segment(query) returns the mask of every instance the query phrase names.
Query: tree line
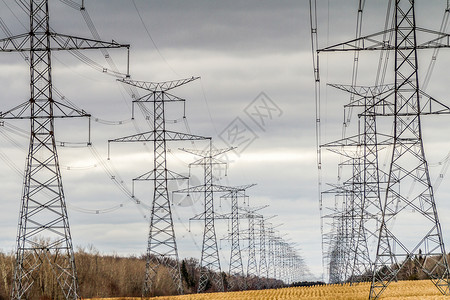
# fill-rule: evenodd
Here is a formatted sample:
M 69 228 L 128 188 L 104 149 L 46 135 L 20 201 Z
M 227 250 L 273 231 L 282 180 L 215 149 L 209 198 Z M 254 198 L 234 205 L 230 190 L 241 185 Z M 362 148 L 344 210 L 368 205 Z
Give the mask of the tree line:
M 80 298 L 106 297 L 140 297 L 142 293 L 146 263 L 146 255 L 125 257 L 117 255 L 102 254 L 92 246 L 87 248 L 78 248 L 75 252 L 75 258 L 79 289 Z M 34 283 L 28 295 L 30 300 L 48 300 L 62 298 L 60 289 L 49 264 L 42 264 L 39 270 L 34 276 Z M 0 252 L 0 300 L 10 299 L 15 261 L 14 253 L 8 253 Z M 185 294 L 196 293 L 200 271 L 199 260 L 192 258 L 181 260 L 180 265 Z M 168 268 L 161 264 L 154 281 L 153 296 L 177 295 L 177 293 Z M 232 280 L 245 281 L 247 289 L 255 289 L 258 280 L 258 288 L 270 288 L 283 286 L 283 282 L 274 279 L 262 278 L 253 278 L 230 276 L 222 271 L 226 291 L 232 290 L 229 284 Z M 212 282 L 209 282 L 206 292 L 215 292 L 216 288 Z M 235 285 L 235 290 L 241 285 Z

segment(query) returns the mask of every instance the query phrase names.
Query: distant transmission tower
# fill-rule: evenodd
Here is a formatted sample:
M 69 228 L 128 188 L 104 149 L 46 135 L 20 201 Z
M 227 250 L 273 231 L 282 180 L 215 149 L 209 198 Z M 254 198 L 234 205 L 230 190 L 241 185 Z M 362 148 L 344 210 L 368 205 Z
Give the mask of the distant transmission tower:
M 345 160 L 338 165 L 339 179 L 340 181 L 344 168 L 351 168 L 351 175 L 349 179 L 335 185 L 332 189 L 322 192 L 321 196 L 328 194 L 334 195 L 334 206 L 331 213 L 323 217 L 331 220 L 331 231 L 326 235 L 324 241 L 328 243 L 327 256 L 329 267 L 328 271 L 330 283 L 344 283 L 351 274 L 351 259 L 356 236 L 355 232 L 359 229 L 357 225 L 360 214 L 356 214 L 355 203 L 360 202 L 360 174 L 360 156 L 359 151 L 355 152 L 342 149 L 337 150 L 332 148 L 328 149 L 343 156 Z M 326 144 L 327 147 L 334 146 L 334 143 Z
M 53 91 L 51 69 L 51 52 L 61 50 L 75 50 L 129 47 L 129 46 L 59 34 L 52 31 L 49 25 L 49 9 L 48 0 L 31 0 L 18 2 L 22 9 L 28 12 L 30 17 L 29 32 L 19 35 L 0 39 L 0 52 L 29 52 L 30 78 L 30 100 L 0 115 L 1 119 L 30 119 L 31 126 L 30 143 L 24 178 L 24 184 L 18 228 L 16 258 L 11 299 L 27 298 L 33 287 L 40 269 L 44 265 L 49 265 L 62 294 L 58 296 L 67 299 L 78 299 L 78 285 L 72 243 L 55 139 L 54 118 L 60 118 L 89 116 L 85 112 L 58 102 L 53 97 Z
M 143 291 L 144 296 L 149 294 L 160 266 L 164 265 L 168 267 L 175 286 L 179 294 L 183 294 L 183 289 L 180 269 L 178 251 L 175 236 L 171 207 L 167 185 L 168 180 L 186 179 L 187 178 L 167 169 L 167 162 L 166 157 L 167 151 L 166 146 L 167 142 L 174 141 L 182 141 L 205 140 L 205 137 L 171 131 L 166 129 L 165 104 L 172 102 L 184 102 L 185 100 L 169 93 L 170 90 L 200 78 L 198 76 L 186 79 L 163 82 L 149 82 L 137 81 L 126 79 L 120 81 L 126 84 L 146 90 L 150 93 L 132 102 L 134 104 L 153 103 L 153 130 L 151 131 L 111 140 L 108 142 L 140 142 L 153 141 L 154 158 L 154 170 L 139 177 L 139 180 L 152 180 L 154 183 L 154 191 L 152 204 L 149 235 L 148 240 L 146 270 Z
M 421 123 L 421 116 L 427 114 L 436 114 L 449 113 L 450 109 L 427 95 L 419 89 L 418 62 L 418 49 L 449 48 L 449 35 L 416 27 L 414 0 L 395 0 L 393 27 L 380 33 L 359 38 L 362 43 L 355 47 L 355 40 L 328 47 L 321 51 L 393 50 L 395 55 L 395 75 L 393 112 L 383 111 L 378 115 L 393 116 L 394 124 L 393 150 L 390 164 L 388 182 L 384 202 L 372 283 L 369 299 L 377 299 L 392 281 L 396 279 L 399 272 L 408 262 L 412 262 L 429 277 L 442 294 L 449 294 L 449 268 L 435 201 L 423 145 Z M 408 215 L 411 211 L 415 212 L 414 221 L 423 225 L 418 233 L 419 228 L 415 228 L 416 240 L 412 242 L 402 237 L 402 233 L 392 227 L 394 221 L 412 225 Z M 423 43 L 418 43 L 417 36 L 418 31 L 432 37 Z M 393 42 L 383 37 L 393 33 Z
M 193 217 L 189 220 L 204 220 L 204 226 L 202 250 L 200 264 L 200 276 L 198 288 L 198 292 L 202 292 L 206 290 L 208 284 L 211 280 L 215 285 L 217 290 L 223 292 L 224 288 L 221 271 L 220 262 L 215 229 L 215 222 L 214 199 L 213 194 L 217 192 L 228 192 L 231 188 L 214 184 L 213 171 L 213 165 L 222 164 L 227 164 L 216 158 L 221 155 L 233 149 L 234 148 L 218 149 L 212 149 L 212 144 L 210 140 L 210 145 L 209 150 L 203 151 L 182 149 L 183 151 L 202 157 L 188 166 L 199 165 L 204 166 L 204 185 L 189 188 L 177 191 L 179 193 L 187 193 L 200 192 L 204 193 L 204 211 L 200 214 Z
M 363 112 L 359 115 L 362 122 L 362 132 L 357 135 L 328 144 L 328 147 L 337 147 L 359 149 L 357 153 L 358 159 L 353 159 L 353 168 L 359 170 L 353 173 L 353 183 L 349 191 L 356 196 L 354 204 L 347 212 L 353 212 L 345 217 L 356 221 L 352 232 L 353 246 L 349 249 L 351 254 L 348 267 L 350 271 L 343 281 L 356 282 L 367 281 L 372 278 L 372 265 L 375 253 L 370 252 L 368 244 L 378 239 L 378 231 L 381 220 L 382 208 L 380 189 L 386 186 L 387 175 L 379 169 L 378 156 L 379 148 L 392 145 L 392 137 L 378 134 L 376 123 L 376 111 L 383 106 L 393 106 L 381 97 L 393 92 L 393 85 L 383 85 L 370 87 L 329 84 L 333 87 L 351 93 L 353 101 L 346 105 L 347 108 L 362 108 Z
M 270 285 L 271 289 L 276 287 L 275 281 L 276 283 L 277 272 L 275 252 L 275 238 L 276 240 L 275 231 L 276 233 L 275 228 L 279 226 L 280 225 L 274 226 L 272 225 L 274 224 L 268 223 L 268 225 L 265 230 L 267 239 L 268 257 L 268 276 L 270 279 Z
M 244 273 L 241 250 L 240 241 L 239 212 L 238 199 L 240 191 L 236 190 L 232 190 L 229 194 L 223 196 L 223 198 L 231 198 L 231 217 L 223 216 L 223 218 L 231 218 L 231 231 L 228 238 L 231 242 L 231 252 L 230 259 L 229 272 L 230 280 L 232 276 L 238 277 L 238 282 L 236 283 L 237 280 L 231 280 L 229 284 L 229 290 L 232 290 L 236 288 L 239 283 L 239 290 L 246 290 L 246 285 L 245 280 L 243 280 Z M 245 191 L 243 191 L 241 196 L 245 198 Z
M 248 185 L 234 188 L 227 194 L 223 195 L 222 198 L 231 199 L 231 213 L 225 214 L 217 215 L 216 219 L 224 219 L 231 220 L 231 231 L 229 235 L 223 239 L 227 240 L 231 240 L 231 249 L 229 271 L 230 280 L 229 283 L 229 290 L 233 290 L 237 288 L 244 291 L 247 287 L 245 280 L 243 279 L 244 273 L 241 250 L 240 223 L 240 219 L 244 217 L 239 213 L 239 204 L 238 199 L 247 197 L 245 191 L 249 188 L 255 185 L 255 184 Z M 236 277 L 233 279 L 230 277 L 232 276 Z
M 260 252 L 259 259 L 260 259 L 259 264 L 259 272 L 260 281 L 261 281 L 268 278 L 268 267 L 266 255 L 266 232 L 265 225 L 266 219 L 262 217 L 259 221 L 259 235 L 260 239 L 259 244 L 259 254 Z
M 256 248 L 256 243 L 257 241 L 255 233 L 255 223 L 264 217 L 262 215 L 256 212 L 262 209 L 268 207 L 267 206 L 257 207 L 243 206 L 239 208 L 241 212 L 240 217 L 248 220 L 248 229 L 242 233 L 248 241 L 248 246 L 247 275 L 247 283 L 250 288 L 258 288 L 259 280 L 257 279 L 258 275 L 258 268 Z

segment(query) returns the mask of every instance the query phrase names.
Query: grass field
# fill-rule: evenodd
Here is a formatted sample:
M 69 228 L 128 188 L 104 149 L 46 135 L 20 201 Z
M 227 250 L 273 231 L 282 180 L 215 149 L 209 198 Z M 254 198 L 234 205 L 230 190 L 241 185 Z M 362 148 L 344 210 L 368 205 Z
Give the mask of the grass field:
M 367 300 L 370 286 L 369 282 L 352 286 L 346 285 L 330 285 L 306 287 L 283 288 L 279 289 L 221 293 L 200 294 L 164 297 L 147 298 L 148 300 L 152 299 L 163 300 L 223 300 L 248 300 L 252 299 L 265 300 L 294 299 L 325 300 Z M 430 280 L 424 280 L 422 281 L 403 281 L 391 283 L 387 289 L 382 295 L 381 299 L 390 300 L 394 299 L 401 300 L 419 300 L 450 299 L 450 296 L 443 296 L 433 284 Z M 104 298 L 102 300 L 138 300 L 142 298 Z M 100 300 L 98 297 L 89 300 Z

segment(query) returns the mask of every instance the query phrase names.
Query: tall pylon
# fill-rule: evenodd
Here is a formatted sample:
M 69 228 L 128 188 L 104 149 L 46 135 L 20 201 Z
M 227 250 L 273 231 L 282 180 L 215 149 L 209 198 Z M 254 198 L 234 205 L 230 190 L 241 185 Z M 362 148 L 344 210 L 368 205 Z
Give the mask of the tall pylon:
M 378 231 L 382 213 L 380 191 L 380 184 L 385 183 L 387 177 L 378 167 L 378 147 L 392 145 L 392 137 L 380 134 L 376 129 L 376 110 L 382 106 L 388 107 L 392 105 L 385 100 L 381 100 L 381 97 L 393 92 L 393 85 L 387 85 L 370 87 L 335 84 L 328 84 L 333 87 L 351 94 L 352 101 L 344 107 L 351 109 L 356 108 L 362 109 L 360 116 L 363 124 L 361 133 L 322 145 L 323 146 L 347 159 L 340 167 L 347 166 L 352 168 L 351 178 L 333 189 L 325 192 L 342 196 L 344 202 L 342 210 L 335 212 L 336 224 L 345 228 L 340 228 L 333 234 L 339 234 L 331 244 L 330 253 L 333 260 L 330 276 L 331 282 L 347 282 L 351 283 L 370 280 L 372 265 L 376 254 L 369 250 L 368 243 L 373 243 L 378 237 Z
M 276 231 L 276 227 L 280 226 L 282 224 L 275 226 L 274 227 L 272 223 L 268 223 L 265 230 L 267 239 L 268 257 L 268 276 L 270 279 L 270 286 L 271 288 L 275 288 L 277 284 L 276 282 L 277 274 L 275 248 L 276 234 L 275 236 Z
M 388 175 L 388 182 L 383 203 L 377 250 L 369 299 L 377 299 L 392 281 L 396 279 L 399 272 L 406 264 L 413 263 L 431 279 L 441 293 L 450 294 L 449 268 L 440 225 L 423 145 L 421 117 L 427 114 L 449 114 L 449 108 L 422 92 L 419 87 L 418 49 L 449 48 L 449 34 L 427 30 L 416 26 L 414 0 L 395 0 L 393 27 L 380 33 L 359 38 L 362 42 L 359 47 L 354 46 L 355 40 L 328 47 L 322 51 L 391 50 L 395 53 L 394 65 L 395 75 L 394 79 L 393 108 L 392 112 L 383 111 L 377 114 L 394 117 L 393 150 Z M 412 226 L 408 213 L 414 213 L 414 224 L 420 224 L 421 228 L 414 228 L 415 237 L 405 237 L 401 231 L 392 226 L 394 222 Z M 429 40 L 419 43 L 417 38 L 417 32 L 426 33 Z M 393 33 L 393 40 L 386 41 L 383 37 L 388 33 Z
M 256 207 L 244 206 L 240 207 L 240 217 L 248 220 L 248 228 L 246 231 L 242 231 L 242 235 L 244 236 L 244 239 L 248 240 L 248 245 L 247 249 L 248 253 L 247 268 L 247 284 L 251 289 L 257 288 L 260 280 L 256 278 L 259 276 L 258 270 L 259 272 L 258 266 L 256 248 L 256 244 L 257 240 L 255 232 L 255 226 L 263 216 L 256 212 L 262 209 L 268 207 L 268 205 L 260 207 Z
M 259 221 L 259 239 L 260 237 L 259 246 L 259 268 L 258 272 L 260 279 L 266 279 L 269 277 L 268 273 L 268 269 L 266 251 L 266 232 L 265 225 L 266 219 L 262 218 Z
M 226 214 L 221 214 L 216 216 L 217 219 L 231 220 L 231 231 L 223 240 L 231 240 L 230 264 L 228 273 L 230 277 L 228 289 L 233 290 L 237 288 L 243 290 L 247 289 L 246 281 L 244 279 L 244 269 L 242 260 L 240 228 L 239 224 L 241 219 L 244 218 L 239 211 L 239 198 L 247 198 L 246 191 L 247 189 L 256 185 L 256 184 L 246 185 L 232 188 L 229 193 L 220 197 L 222 198 L 231 200 L 231 212 Z
M 143 289 L 143 296 L 147 296 L 152 290 L 156 275 L 161 265 L 167 266 L 172 277 L 173 283 L 179 294 L 183 294 L 183 289 L 179 261 L 178 250 L 176 241 L 168 189 L 168 180 L 187 179 L 185 177 L 167 169 L 167 163 L 166 156 L 167 152 L 166 143 L 172 141 L 183 141 L 206 140 L 206 137 L 166 130 L 165 105 L 170 102 L 182 102 L 186 100 L 170 94 L 170 90 L 198 79 L 198 76 L 185 79 L 162 82 L 150 82 L 127 79 L 118 80 L 122 83 L 146 90 L 149 93 L 132 102 L 135 104 L 153 103 L 153 131 L 146 132 L 111 140 L 108 143 L 125 142 L 138 142 L 153 141 L 153 170 L 143 175 L 139 176 L 139 180 L 152 180 L 154 189 L 153 194 L 146 260 L 146 270 Z
M 213 149 L 210 140 L 209 150 L 180 149 L 186 152 L 201 157 L 197 160 L 188 166 L 201 165 L 204 169 L 204 184 L 202 185 L 181 190 L 174 192 L 183 193 L 190 193 L 199 192 L 204 193 L 204 211 L 189 220 L 200 220 L 204 221 L 204 225 L 202 249 L 200 264 L 200 275 L 197 293 L 204 292 L 210 282 L 214 283 L 217 290 L 223 293 L 224 287 L 216 236 L 215 225 L 214 193 L 221 192 L 228 192 L 231 188 L 214 184 L 213 171 L 213 165 L 226 164 L 225 162 L 219 160 L 217 157 L 233 149 L 234 148 L 218 149 Z
M 231 198 L 231 231 L 229 237 L 231 241 L 231 251 L 230 255 L 229 276 L 234 276 L 239 278 L 239 279 L 236 285 L 236 280 L 231 280 L 229 288 L 231 290 L 235 289 L 238 284 L 239 290 L 244 290 L 247 288 L 245 280 L 243 280 L 244 272 L 241 250 L 240 228 L 239 223 L 240 223 L 239 212 L 239 206 L 238 201 L 240 192 L 237 190 L 233 190 L 227 195 L 222 196 Z M 246 197 L 244 189 L 241 196 Z
M 28 101 L 0 115 L 1 119 L 30 119 L 30 144 L 26 164 L 17 238 L 15 263 L 11 299 L 25 299 L 32 293 L 43 293 L 32 288 L 42 266 L 50 266 L 59 288 L 58 298 L 71 299 L 79 299 L 77 278 L 72 241 L 55 140 L 54 118 L 82 117 L 90 116 L 83 111 L 56 101 L 53 96 L 51 51 L 93 49 L 130 47 L 113 42 L 106 42 L 54 33 L 49 25 L 50 16 L 48 0 L 18 1 L 22 9 L 29 13 L 29 31 L 24 34 L 0 39 L 0 52 L 29 52 L 30 80 L 30 97 Z
M 328 238 L 329 277 L 330 283 L 341 283 L 346 282 L 352 273 L 353 264 L 353 254 L 355 250 L 361 215 L 362 196 L 361 189 L 362 184 L 361 179 L 361 155 L 360 150 L 352 151 L 345 149 L 341 149 L 337 150 L 332 148 L 328 149 L 339 154 L 346 159 L 338 165 L 338 169 L 340 178 L 344 168 L 351 168 L 351 173 L 350 178 L 339 184 L 334 186 L 332 189 L 322 192 L 322 196 L 326 194 L 333 194 L 335 198 L 335 204 L 331 214 L 323 217 L 332 219 L 332 228 Z M 366 246 L 364 249 L 361 248 L 358 250 L 366 256 L 368 251 Z M 334 142 L 330 144 L 334 147 Z M 370 269 L 370 263 L 367 267 Z M 326 147 L 330 147 L 329 143 Z

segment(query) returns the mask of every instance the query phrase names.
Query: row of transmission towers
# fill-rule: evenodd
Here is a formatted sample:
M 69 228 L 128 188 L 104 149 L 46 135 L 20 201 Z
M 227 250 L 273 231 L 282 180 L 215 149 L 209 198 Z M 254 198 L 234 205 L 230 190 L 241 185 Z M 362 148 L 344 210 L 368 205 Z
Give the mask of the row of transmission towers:
M 203 208 L 202 212 L 190 218 L 190 221 L 202 221 L 204 225 L 202 247 L 200 261 L 200 276 L 198 280 L 197 293 L 212 289 L 217 291 L 280 286 L 285 282 L 299 281 L 308 275 L 307 268 L 303 260 L 293 246 L 283 241 L 273 230 L 265 231 L 263 216 L 255 213 L 255 209 L 242 204 L 249 201 L 245 191 L 255 184 L 235 187 L 221 185 L 214 174 L 214 170 L 223 170 L 222 166 L 227 164 L 219 158 L 234 148 L 217 149 L 213 146 L 211 138 L 168 130 L 166 105 L 170 103 L 186 102 L 183 98 L 173 95 L 172 90 L 198 79 L 198 76 L 179 80 L 163 82 L 147 82 L 128 79 L 120 80 L 122 83 L 146 90 L 147 94 L 133 101 L 133 107 L 137 104 L 150 104 L 154 107 L 151 114 L 153 118 L 153 130 L 146 132 L 109 140 L 109 143 L 138 143 L 153 142 L 153 169 L 134 179 L 140 181 L 149 180 L 153 181 L 153 196 L 150 221 L 150 231 L 148 239 L 146 275 L 143 296 L 151 295 L 160 267 L 168 267 L 172 278 L 172 282 L 179 294 L 183 294 L 183 285 L 180 267 L 180 263 L 172 213 L 173 204 L 169 194 L 174 193 L 191 195 L 197 193 L 203 195 Z M 168 180 L 189 180 L 190 176 L 186 177 L 168 169 L 167 162 L 168 142 L 182 142 L 184 141 L 208 141 L 208 146 L 204 150 L 180 148 L 180 150 L 195 156 L 196 160 L 189 164 L 189 175 L 192 167 L 199 166 L 203 169 L 203 183 L 199 185 L 177 190 L 169 190 Z M 231 221 L 231 231 L 224 240 L 231 240 L 230 267 L 228 271 L 228 287 L 224 284 L 215 223 L 219 219 Z M 231 212 L 224 214 L 217 214 L 214 199 L 216 194 L 222 194 L 221 199 L 231 199 Z M 273 277 L 269 277 L 269 268 L 266 258 L 266 242 L 277 246 L 270 254 L 272 261 Z M 248 258 L 247 273 L 244 272 L 241 247 L 244 241 L 248 242 Z M 248 219 L 248 230 L 242 230 L 241 225 L 243 219 Z M 238 198 L 244 199 L 240 206 Z
M 321 203 L 328 197 L 333 203 L 322 217 L 330 230 L 323 233 L 324 250 L 330 283 L 371 281 L 369 299 L 378 299 L 392 281 L 396 281 L 407 266 L 413 266 L 419 276 L 429 278 L 441 293 L 446 295 L 450 294 L 449 267 L 433 187 L 424 148 L 422 121 L 424 117 L 450 113 L 450 108 L 446 105 L 425 93 L 421 88 L 419 73 L 419 53 L 424 49 L 434 49 L 429 70 L 434 66 L 437 56 L 437 49 L 450 47 L 449 34 L 442 32 L 446 26 L 441 26 L 441 32 L 419 27 L 416 23 L 416 6 L 414 0 L 394 0 L 388 4 L 384 31 L 367 35 L 362 35 L 362 24 L 365 1 L 359 1 L 356 36 L 352 40 L 319 49 L 317 27 L 317 1 L 310 1 L 314 65 L 318 106 L 317 116 L 319 167 L 321 167 L 321 149 L 327 149 L 341 157 L 338 167 L 338 183 L 321 192 Z M 345 108 L 342 138 L 331 143 L 320 143 L 320 82 L 318 60 L 320 53 L 349 52 L 353 54 L 353 69 L 351 84 L 328 84 L 333 88 L 348 93 L 351 99 Z M 359 85 L 363 54 L 380 52 L 374 85 Z M 358 115 L 356 133 L 350 135 L 352 115 Z M 448 20 L 449 7 L 447 3 L 443 24 Z M 387 161 L 384 165 L 381 159 L 385 154 Z M 389 70 L 393 70 L 393 76 L 387 76 Z
M 228 274 L 236 278 L 243 277 L 244 281 L 231 282 L 231 287 L 237 289 L 269 287 L 299 281 L 307 274 L 306 265 L 292 244 L 285 241 L 256 209 L 239 205 L 238 198 L 246 199 L 245 190 L 252 186 L 231 187 L 218 185 L 213 174 L 215 165 L 224 164 L 217 157 L 231 149 L 213 149 L 211 138 L 167 129 L 166 108 L 167 103 L 184 103 L 185 99 L 172 95 L 172 90 L 199 78 L 195 77 L 165 82 L 149 82 L 132 80 L 128 73 L 119 81 L 133 90 L 139 89 L 145 92 L 144 96 L 133 99 L 133 106 L 151 105 L 152 128 L 148 131 L 110 140 L 107 143 L 138 143 L 153 142 L 153 169 L 132 181 L 153 181 L 153 187 L 146 260 L 146 269 L 143 296 L 151 293 L 158 275 L 162 267 L 168 269 L 174 286 L 179 294 L 183 294 L 183 284 L 180 270 L 179 255 L 172 214 L 173 204 L 170 199 L 170 193 L 202 193 L 204 197 L 202 213 L 193 217 L 192 220 L 202 220 L 204 225 L 198 292 L 204 292 L 211 283 L 219 291 L 225 291 L 215 228 L 215 219 L 228 219 L 232 224 L 229 236 L 224 238 L 231 240 L 230 267 Z M 52 77 L 52 52 L 65 50 L 75 52 L 90 49 L 101 49 L 106 59 L 111 59 L 105 49 L 118 48 L 129 48 L 129 45 L 56 33 L 50 26 L 49 0 L 21 0 L 16 2 L 29 16 L 29 31 L 19 35 L 11 35 L 2 21 L 1 25 L 7 36 L 0 40 L 0 52 L 20 52 L 29 64 L 30 74 L 30 97 L 25 103 L 0 114 L 1 119 L 28 119 L 30 123 L 30 140 L 25 172 L 17 239 L 13 285 L 11 299 L 27 299 L 36 289 L 38 274 L 42 268 L 49 266 L 60 289 L 56 297 L 66 299 L 80 299 L 74 254 L 55 138 L 55 118 L 90 117 L 89 113 L 55 99 Z M 183 149 L 199 158 L 189 166 L 199 165 L 203 167 L 204 184 L 177 191 L 170 191 L 167 183 L 171 181 L 190 179 L 167 168 L 168 142 L 209 141 L 207 150 Z M 230 214 L 216 216 L 214 196 L 217 192 L 232 202 Z M 248 241 L 248 263 L 245 274 L 241 249 L 244 241 Z M 85 11 L 84 2 L 80 5 L 73 1 L 61 1 L 83 12 L 86 20 L 90 20 Z M 248 231 L 240 228 L 243 218 L 249 221 Z M 92 24 L 88 22 L 94 36 L 98 36 Z

